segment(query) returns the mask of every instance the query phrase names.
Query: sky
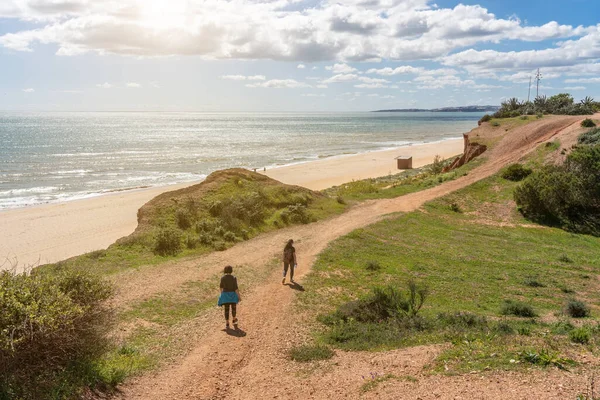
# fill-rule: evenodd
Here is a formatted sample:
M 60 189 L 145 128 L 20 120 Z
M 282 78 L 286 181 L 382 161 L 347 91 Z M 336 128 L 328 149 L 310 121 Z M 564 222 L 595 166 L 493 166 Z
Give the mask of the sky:
M 363 111 L 392 108 L 424 108 L 496 104 L 509 97 L 528 98 L 529 81 L 539 67 L 542 75 L 539 87 L 540 96 L 568 92 L 577 100 L 589 95 L 600 100 L 600 0 L 461 0 L 338 0 L 0 0 L 0 110 L 49 111 L 262 111 Z M 530 97 L 537 95 L 534 82 Z

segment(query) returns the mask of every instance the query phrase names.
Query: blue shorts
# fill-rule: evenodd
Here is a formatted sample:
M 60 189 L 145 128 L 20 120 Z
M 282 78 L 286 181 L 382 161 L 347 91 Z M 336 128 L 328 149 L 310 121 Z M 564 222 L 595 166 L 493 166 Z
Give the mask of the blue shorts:
M 239 299 L 236 292 L 221 292 L 221 293 L 218 300 L 218 306 L 222 306 L 223 304 L 232 303 L 237 304 L 239 301 Z

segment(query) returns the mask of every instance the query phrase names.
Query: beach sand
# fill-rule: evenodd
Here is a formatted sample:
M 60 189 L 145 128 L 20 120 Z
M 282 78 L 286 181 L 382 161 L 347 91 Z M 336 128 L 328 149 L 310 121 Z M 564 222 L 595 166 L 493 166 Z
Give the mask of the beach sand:
M 137 225 L 137 210 L 144 204 L 159 194 L 194 184 L 188 183 L 162 187 L 119 192 L 92 198 L 11 210 L 0 211 L 0 270 L 15 267 L 18 272 L 25 268 L 58 261 L 88 252 L 106 248 L 120 238 L 132 233 Z M 463 152 L 463 139 L 458 139 L 434 143 L 401 147 L 396 149 L 329 158 L 312 162 L 276 168 L 266 171 L 266 175 L 285 183 L 299 185 L 318 190 L 355 180 L 388 175 L 397 172 L 395 157 L 401 155 L 413 156 L 413 168 L 429 164 L 437 153 L 445 159 Z

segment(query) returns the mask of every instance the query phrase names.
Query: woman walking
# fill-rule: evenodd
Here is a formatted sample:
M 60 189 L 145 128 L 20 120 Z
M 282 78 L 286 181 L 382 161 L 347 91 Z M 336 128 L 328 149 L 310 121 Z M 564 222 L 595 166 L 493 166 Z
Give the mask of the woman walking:
M 297 266 L 296 253 L 295 249 L 293 246 L 293 239 L 289 239 L 284 249 L 283 254 L 283 264 L 284 264 L 282 284 L 285 284 L 286 276 L 289 268 L 290 271 L 290 282 L 294 283 L 294 270 Z
M 236 330 L 238 329 L 238 321 L 236 314 L 237 303 L 241 301 L 241 297 L 238 289 L 237 278 L 232 275 L 233 270 L 232 266 L 226 266 L 224 269 L 224 274 L 220 282 L 221 293 L 219 297 L 218 304 L 220 306 L 224 306 L 224 312 L 226 323 L 226 329 L 230 329 L 229 318 L 230 308 L 233 318 L 233 325 Z

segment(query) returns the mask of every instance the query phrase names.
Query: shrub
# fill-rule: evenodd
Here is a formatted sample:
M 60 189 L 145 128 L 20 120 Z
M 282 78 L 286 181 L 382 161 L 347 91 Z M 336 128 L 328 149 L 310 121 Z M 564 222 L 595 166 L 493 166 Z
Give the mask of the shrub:
M 497 332 L 501 334 L 509 335 L 514 333 L 514 329 L 513 328 L 508 322 L 504 321 L 500 321 L 495 324 L 494 329 Z
M 53 393 L 71 388 L 76 391 L 80 385 L 103 383 L 95 364 L 110 343 L 107 339 L 112 320 L 110 311 L 105 302 L 112 294 L 112 286 L 87 272 L 61 271 L 53 275 L 38 273 L 16 275 L 9 272 L 0 272 L 0 359 L 0 398 L 46 399 L 54 397 Z M 71 393 L 63 397 L 73 397 L 75 393 Z M 80 367 L 72 369 L 75 364 Z
M 502 171 L 501 176 L 505 179 L 512 181 L 520 181 L 524 179 L 532 173 L 532 169 L 526 167 L 518 163 L 514 163 L 516 164 L 512 164 Z
M 221 240 L 218 240 L 213 242 L 213 248 L 218 251 L 223 251 L 227 249 L 227 246 L 225 242 Z
M 283 222 L 300 223 L 305 224 L 310 222 L 310 217 L 305 206 L 299 203 L 294 205 L 289 205 L 285 211 L 281 214 Z M 286 215 L 285 220 L 284 219 L 284 214 Z
M 521 302 L 509 300 L 505 300 L 501 308 L 500 313 L 503 315 L 512 315 L 520 317 L 536 317 L 537 315 L 534 310 L 532 306 Z
M 542 119 L 544 115 L 542 114 L 544 113 L 537 113 L 536 116 L 537 119 Z
M 491 126 L 495 127 L 499 127 L 500 126 L 500 122 L 498 121 L 492 121 L 491 124 Z
M 381 265 L 376 261 L 369 261 L 366 265 L 366 270 L 371 271 L 378 271 L 381 269 Z
M 404 317 L 412 317 L 416 316 L 422 307 L 426 299 L 428 293 L 426 288 L 420 287 L 413 281 L 409 281 L 407 285 L 408 291 L 406 296 L 394 286 L 378 287 L 374 288 L 368 296 L 359 300 L 346 303 L 339 307 L 335 315 L 339 319 L 347 321 L 352 319 L 361 322 L 376 322 L 393 318 L 400 319 Z
M 573 263 L 573 261 L 570 257 L 565 254 L 563 254 L 557 259 L 561 262 L 568 263 Z
M 523 281 L 524 285 L 531 287 L 545 287 L 545 285 L 537 280 L 537 279 L 532 277 L 528 277 Z
M 533 173 L 519 186 L 515 189 L 514 198 L 522 214 L 532 220 L 558 226 L 569 231 L 600 236 L 600 176 L 597 172 L 600 168 L 600 144 L 591 146 L 578 146 L 568 155 L 565 164 L 561 166 L 548 165 Z
M 186 230 L 192 226 L 192 218 L 191 214 L 188 210 L 184 209 L 178 209 L 176 212 L 176 219 L 178 227 L 183 230 Z
M 555 366 L 561 369 L 567 369 L 567 365 L 573 365 L 574 361 L 560 356 L 556 353 L 552 353 L 545 349 L 538 352 L 534 350 L 530 350 L 524 351 L 518 353 L 518 357 L 523 361 L 528 362 L 532 364 L 543 366 Z
M 337 203 L 343 205 L 347 204 L 346 203 L 345 199 L 340 195 L 339 194 L 336 198 Z
M 600 128 L 595 128 L 579 136 L 578 141 L 579 144 L 588 145 L 600 144 Z
M 441 174 L 445 166 L 445 162 L 443 158 L 439 155 L 435 155 L 432 163 L 429 168 L 429 172 L 435 175 Z
M 227 231 L 223 236 L 224 240 L 229 242 L 233 242 L 237 239 L 234 233 L 229 231 Z
M 565 307 L 565 313 L 570 316 L 574 318 L 584 318 L 590 316 L 590 310 L 588 306 L 583 302 L 578 300 L 573 299 L 568 301 Z
M 449 206 L 449 209 L 454 212 L 457 213 L 462 213 L 462 209 L 460 207 L 456 202 L 452 202 Z
M 527 115 L 523 115 L 519 118 L 522 120 L 528 120 L 528 116 Z
M 581 125 L 582 127 L 591 128 L 596 126 L 596 123 L 592 120 L 588 118 L 585 118 L 581 123 Z
M 177 254 L 181 251 L 182 247 L 182 235 L 181 231 L 175 228 L 170 227 L 168 228 L 164 228 L 159 231 L 156 238 L 154 249 L 155 254 L 163 256 L 173 256 Z
M 199 240 L 195 237 L 191 235 L 187 235 L 185 240 L 186 246 L 189 249 L 195 249 L 197 246 L 199 242 Z
M 201 233 L 198 238 L 199 243 L 203 244 L 204 245 L 210 245 L 212 244 L 214 240 L 213 236 L 209 233 Z
M 492 118 L 492 116 L 488 114 L 486 114 L 478 121 L 478 125 L 480 125 L 485 122 L 489 122 Z
M 332 358 L 335 353 L 329 347 L 322 345 L 304 345 L 292 348 L 289 352 L 289 355 L 292 360 L 299 362 L 306 362 L 329 359 Z
M 569 333 L 569 338 L 572 342 L 582 344 L 588 344 L 591 338 L 591 334 L 588 328 L 584 327 L 580 327 L 573 330 Z

